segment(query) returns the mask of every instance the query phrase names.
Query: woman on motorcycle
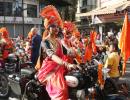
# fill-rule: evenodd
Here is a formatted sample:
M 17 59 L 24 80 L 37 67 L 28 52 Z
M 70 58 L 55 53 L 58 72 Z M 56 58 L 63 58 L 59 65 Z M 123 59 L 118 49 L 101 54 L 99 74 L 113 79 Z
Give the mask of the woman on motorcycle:
M 51 100 L 67 100 L 68 98 L 68 94 L 67 85 L 65 81 L 64 76 L 67 68 L 68 69 L 75 69 L 77 66 L 73 64 L 71 64 L 65 61 L 64 60 L 63 58 L 64 56 L 62 48 L 60 41 L 57 37 L 58 31 L 59 33 L 59 28 L 61 24 L 61 20 L 59 15 L 55 7 L 50 5 L 49 5 L 42 10 L 41 15 L 47 20 L 44 20 L 46 24 L 44 24 L 47 31 L 46 36 L 43 41 L 43 46 L 47 55 L 47 56 L 44 60 L 41 67 L 38 71 L 38 75 L 37 73 L 38 78 L 41 83 L 46 85 L 46 89 L 48 93 L 51 98 Z
M 84 63 L 83 58 L 84 53 L 83 55 L 83 53 L 84 49 L 83 44 L 81 40 L 81 35 L 77 28 L 76 29 L 76 24 L 75 26 L 75 30 L 73 31 L 73 35 L 71 39 L 71 42 L 75 52 L 76 52 L 76 57 L 75 58 L 76 62 L 80 64 L 80 63 Z
M 64 37 L 63 38 L 61 41 L 61 42 L 63 46 L 64 55 L 65 53 L 66 55 L 65 56 L 66 60 L 70 63 L 73 63 L 76 53 L 74 50 L 73 45 L 72 47 L 71 39 L 74 28 L 74 27 L 73 23 L 69 21 L 65 21 L 63 25 L 63 33 Z

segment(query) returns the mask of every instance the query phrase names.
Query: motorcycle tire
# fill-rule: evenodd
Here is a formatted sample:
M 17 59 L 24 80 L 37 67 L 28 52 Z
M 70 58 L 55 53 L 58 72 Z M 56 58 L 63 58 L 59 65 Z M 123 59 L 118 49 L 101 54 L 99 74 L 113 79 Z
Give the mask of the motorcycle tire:
M 47 93 L 46 92 L 40 95 L 33 93 L 30 92 L 26 94 L 27 96 L 27 100 L 43 100 L 44 97 L 44 100 L 51 100 Z
M 34 91 L 36 92 L 27 91 L 26 96 L 27 96 L 27 100 L 43 100 L 44 97 L 44 100 L 51 100 L 51 99 L 48 94 L 45 88 L 46 87 L 41 87 L 41 90 L 38 92 Z M 36 89 L 36 88 L 35 87 L 35 89 Z
M 110 94 L 117 94 L 118 93 L 118 89 L 117 89 L 115 84 L 111 78 L 107 78 L 105 82 L 104 88 L 104 92 L 106 96 Z
M 105 96 L 104 91 L 99 88 L 101 87 L 96 87 L 96 95 L 95 99 L 98 100 L 105 100 Z
M 0 98 L 8 98 L 10 93 L 10 89 L 11 91 L 9 84 L 8 85 L 8 80 L 5 74 L 4 73 L 0 73 Z

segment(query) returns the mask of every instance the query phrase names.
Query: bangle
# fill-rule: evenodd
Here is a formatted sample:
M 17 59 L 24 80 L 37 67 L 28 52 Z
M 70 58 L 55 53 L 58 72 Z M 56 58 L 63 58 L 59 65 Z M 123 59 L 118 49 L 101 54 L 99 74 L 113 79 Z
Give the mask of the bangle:
M 63 65 L 67 67 L 69 63 L 64 61 L 63 60 Z

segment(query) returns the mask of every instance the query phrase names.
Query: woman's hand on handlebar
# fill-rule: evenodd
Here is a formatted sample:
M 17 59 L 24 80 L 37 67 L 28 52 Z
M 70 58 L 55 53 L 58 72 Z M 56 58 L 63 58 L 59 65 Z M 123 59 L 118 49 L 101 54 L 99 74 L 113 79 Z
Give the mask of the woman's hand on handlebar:
M 76 70 L 78 67 L 79 70 L 83 70 L 82 69 L 79 65 L 73 64 L 68 63 L 67 68 L 68 70 L 72 70 L 72 69 Z

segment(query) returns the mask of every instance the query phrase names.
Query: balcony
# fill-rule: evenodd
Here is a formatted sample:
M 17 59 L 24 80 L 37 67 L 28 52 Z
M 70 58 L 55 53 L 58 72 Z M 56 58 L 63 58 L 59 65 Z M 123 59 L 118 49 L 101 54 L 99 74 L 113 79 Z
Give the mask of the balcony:
M 23 21 L 22 17 L 9 17 L 7 16 L 3 17 L 5 16 L 0 16 L 0 23 L 7 23 L 14 24 L 12 23 L 22 24 L 23 22 Z M 42 19 L 40 18 L 36 18 L 24 17 L 24 23 L 27 24 L 42 24 Z

